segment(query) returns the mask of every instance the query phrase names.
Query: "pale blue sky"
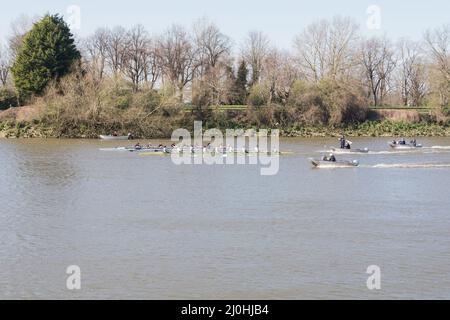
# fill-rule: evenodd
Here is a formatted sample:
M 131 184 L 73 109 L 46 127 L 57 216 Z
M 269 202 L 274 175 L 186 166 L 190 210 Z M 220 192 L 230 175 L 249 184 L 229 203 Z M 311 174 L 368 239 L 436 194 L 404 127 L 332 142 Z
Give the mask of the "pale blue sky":
M 224 33 L 233 38 L 238 46 L 249 30 L 260 30 L 268 34 L 274 44 L 283 48 L 290 48 L 294 37 L 309 23 L 320 18 L 327 18 L 337 15 L 353 17 L 361 26 L 362 33 L 368 35 L 385 33 L 393 39 L 405 36 L 420 40 L 425 29 L 450 23 L 450 0 L 444 0 L 338 0 L 223 0 L 219 1 L 213 0 L 85 0 L 60 1 L 42 0 L 36 1 L 8 0 L 1 4 L 0 19 L 0 38 L 4 40 L 10 30 L 10 22 L 22 14 L 31 16 L 47 12 L 67 15 L 66 10 L 71 5 L 78 5 L 81 10 L 81 29 L 76 32 L 81 36 L 87 35 L 98 27 L 119 25 L 128 26 L 138 23 L 143 24 L 152 33 L 159 33 L 173 23 L 191 26 L 194 21 L 205 16 L 216 23 Z M 374 31 L 366 27 L 367 15 L 366 10 L 371 4 L 381 7 L 381 29 Z

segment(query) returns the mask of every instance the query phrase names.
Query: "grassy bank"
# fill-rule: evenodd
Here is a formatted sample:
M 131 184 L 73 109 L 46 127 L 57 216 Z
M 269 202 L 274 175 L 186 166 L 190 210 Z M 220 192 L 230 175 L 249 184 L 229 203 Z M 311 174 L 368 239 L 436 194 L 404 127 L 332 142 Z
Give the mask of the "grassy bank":
M 0 121 L 0 137 L 7 138 L 97 138 L 99 134 L 104 134 L 116 130 L 121 134 L 132 132 L 138 138 L 170 138 L 172 131 L 181 127 L 192 131 L 193 123 L 185 119 L 163 122 L 164 119 L 153 119 L 140 124 L 126 123 L 98 123 L 94 125 L 81 122 L 65 122 L 57 125 L 38 120 L 26 121 Z M 368 121 L 361 123 L 335 126 L 305 125 L 298 124 L 285 127 L 278 126 L 271 128 L 264 126 L 240 126 L 236 123 L 219 122 L 215 123 L 211 121 L 204 123 L 204 129 L 216 127 L 222 130 L 229 128 L 256 129 L 279 129 L 282 137 L 315 137 L 338 136 L 344 133 L 346 136 L 359 137 L 368 137 L 399 136 L 413 137 L 436 136 L 450 136 L 450 128 L 449 124 L 441 125 L 430 123 L 418 123 L 396 122 L 385 120 L 383 121 Z

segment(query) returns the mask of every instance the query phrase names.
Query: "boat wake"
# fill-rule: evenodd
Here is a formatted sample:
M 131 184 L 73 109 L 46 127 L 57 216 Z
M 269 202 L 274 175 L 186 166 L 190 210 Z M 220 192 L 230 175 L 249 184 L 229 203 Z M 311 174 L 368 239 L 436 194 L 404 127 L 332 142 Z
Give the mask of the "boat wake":
M 450 168 L 450 163 L 401 163 L 397 163 L 395 164 L 378 164 L 368 167 L 375 168 Z
M 112 148 L 100 148 L 99 151 L 124 151 L 128 150 L 124 147 L 116 147 Z
M 427 147 L 415 149 L 395 150 L 389 150 L 373 151 L 369 150 L 367 153 L 348 152 L 343 151 L 335 152 L 332 150 L 321 150 L 315 151 L 318 153 L 328 153 L 343 154 L 347 155 L 351 154 L 356 156 L 363 155 L 399 155 L 403 154 L 407 155 L 420 153 L 425 154 L 450 153 L 450 147 L 443 147 L 435 146 L 433 147 Z

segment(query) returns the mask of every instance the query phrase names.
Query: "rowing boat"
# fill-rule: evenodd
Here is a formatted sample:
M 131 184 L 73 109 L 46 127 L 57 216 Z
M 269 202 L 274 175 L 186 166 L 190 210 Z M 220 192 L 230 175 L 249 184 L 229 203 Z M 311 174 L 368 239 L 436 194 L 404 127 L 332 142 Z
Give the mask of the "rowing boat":
M 331 148 L 331 152 L 338 154 L 358 153 L 368 153 L 369 151 L 369 149 L 368 148 L 356 149 L 347 149 L 335 148 Z
M 143 156 L 150 155 L 154 155 L 159 153 L 167 155 L 170 154 L 190 155 L 194 156 L 201 155 L 205 156 L 226 155 L 235 155 L 244 156 L 246 155 L 251 156 L 264 155 L 268 156 L 281 155 L 291 155 L 295 153 L 290 151 L 274 152 L 256 152 L 234 151 L 223 152 L 207 151 L 202 151 L 202 150 L 191 152 L 193 151 L 187 151 L 177 150 L 168 148 L 165 150 L 157 150 L 149 151 L 144 149 L 138 154 Z
M 344 168 L 355 167 L 359 165 L 359 162 L 356 160 L 349 161 L 343 160 L 332 161 L 328 161 L 317 159 L 310 159 L 310 160 L 314 167 L 321 168 Z
M 398 150 L 410 150 L 415 149 L 422 148 L 422 145 L 420 144 L 398 144 L 397 142 L 397 144 L 390 142 L 389 144 L 391 148 Z

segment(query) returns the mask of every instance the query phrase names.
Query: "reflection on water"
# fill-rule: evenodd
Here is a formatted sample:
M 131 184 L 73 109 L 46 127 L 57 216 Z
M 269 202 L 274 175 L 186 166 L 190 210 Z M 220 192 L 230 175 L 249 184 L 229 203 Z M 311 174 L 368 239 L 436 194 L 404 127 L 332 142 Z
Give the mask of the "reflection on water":
M 280 157 L 280 172 L 274 176 L 261 176 L 258 166 L 173 165 L 169 157 L 143 157 L 127 152 L 101 152 L 99 148 L 118 146 L 113 142 L 66 140 L 0 140 L 0 257 L 0 298 L 289 298 L 450 298 L 450 217 L 448 213 L 450 206 L 450 154 L 446 148 L 450 143 L 448 138 L 424 139 L 425 148 L 419 152 L 391 152 L 384 139 L 352 139 L 356 147 L 368 147 L 372 152 L 366 155 L 337 155 L 343 159 L 358 159 L 362 165 L 357 168 L 328 170 L 312 169 L 307 158 L 319 156 L 318 150 L 327 150 L 336 143 L 335 139 L 283 139 L 281 149 L 294 151 L 293 155 Z M 66 267 L 73 264 L 80 265 L 82 272 L 82 291 L 70 292 L 65 287 Z M 380 265 L 382 274 L 382 291 L 369 291 L 366 287 L 367 265 Z

